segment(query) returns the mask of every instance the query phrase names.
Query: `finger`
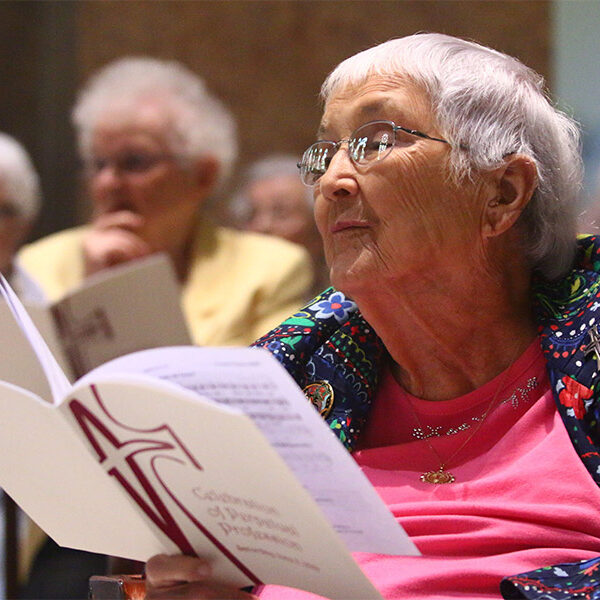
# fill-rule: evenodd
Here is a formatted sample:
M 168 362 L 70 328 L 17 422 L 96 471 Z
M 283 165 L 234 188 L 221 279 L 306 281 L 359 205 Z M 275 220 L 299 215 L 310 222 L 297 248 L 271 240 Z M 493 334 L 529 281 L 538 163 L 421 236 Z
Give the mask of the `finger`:
M 146 579 L 151 587 L 158 587 L 171 586 L 182 583 L 204 581 L 211 575 L 211 571 L 210 564 L 205 560 L 200 558 L 181 555 L 170 556 L 162 554 L 151 557 L 146 564 Z
M 114 266 L 145 256 L 147 253 L 132 247 L 133 248 L 118 248 L 112 249 L 105 253 L 103 257 L 100 261 L 102 263 L 107 267 Z
M 115 229 L 95 230 L 88 232 L 83 241 L 84 245 L 92 249 L 96 248 L 129 246 L 142 248 L 148 246 L 147 242 L 135 232 L 119 228 L 113 228 Z
M 152 248 L 142 239 L 136 235 L 123 230 L 108 230 L 100 232 L 101 231 L 90 232 L 83 241 L 83 249 L 85 258 L 89 263 L 101 266 L 108 266 L 144 256 L 152 253 Z
M 142 227 L 145 221 L 144 217 L 141 215 L 132 211 L 126 210 L 120 210 L 101 214 L 94 218 L 92 222 L 92 228 L 96 230 L 103 230 L 117 228 L 135 231 Z
M 149 250 L 147 251 L 140 249 L 126 247 L 122 245 L 118 247 L 111 247 L 100 249 L 97 248 L 90 251 L 85 252 L 85 262 L 87 274 L 133 260 L 150 254 Z
M 135 236 L 116 236 L 110 240 L 106 240 L 105 251 L 107 257 L 113 255 L 118 262 L 123 262 L 150 254 L 153 250 L 145 241 Z

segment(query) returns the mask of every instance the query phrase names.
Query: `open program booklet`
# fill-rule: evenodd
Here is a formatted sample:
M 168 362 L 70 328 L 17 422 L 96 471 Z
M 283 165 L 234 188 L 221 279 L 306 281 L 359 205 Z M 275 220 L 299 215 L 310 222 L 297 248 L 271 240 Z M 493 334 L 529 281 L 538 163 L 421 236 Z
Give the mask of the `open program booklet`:
M 160 552 L 204 555 L 213 561 L 217 579 L 238 586 L 265 583 L 292 586 L 335 599 L 368 599 L 381 597 L 350 555 L 350 551 L 415 555 L 419 553 L 356 464 L 280 364 L 266 350 L 250 348 L 167 347 L 133 353 L 104 364 L 71 385 L 22 305 L 4 280 L 0 290 L 30 344 L 30 359 L 38 361 L 49 382 L 52 404 L 21 387 L 0 381 L 0 484 L 40 527 L 60 545 L 139 560 Z
M 180 304 L 180 288 L 169 260 L 165 254 L 156 254 L 149 257 L 111 268 L 87 278 L 81 285 L 54 302 L 26 303 L 26 309 L 68 378 L 73 381 L 108 360 L 135 351 L 154 347 L 190 344 L 191 340 Z M 5 345 L 9 341 L 12 352 L 5 352 L 0 363 L 0 379 L 21 385 L 47 398 L 48 390 L 44 375 L 35 361 L 28 360 L 31 356 L 28 342 L 5 303 L 0 301 L 0 334 Z

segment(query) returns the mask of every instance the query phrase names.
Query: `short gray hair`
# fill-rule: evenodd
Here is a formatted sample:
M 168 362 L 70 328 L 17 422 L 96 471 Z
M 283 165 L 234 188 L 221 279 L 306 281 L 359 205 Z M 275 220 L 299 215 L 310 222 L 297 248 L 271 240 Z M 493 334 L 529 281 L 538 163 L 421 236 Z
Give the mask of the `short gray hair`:
M 80 153 L 85 158 L 90 157 L 93 132 L 99 118 L 114 103 L 134 103 L 146 99 L 162 103 L 172 121 L 174 135 L 167 141 L 175 153 L 190 161 L 210 154 L 219 161 L 219 178 L 221 182 L 229 176 L 237 157 L 236 125 L 232 115 L 219 99 L 209 93 L 202 79 L 186 67 L 175 61 L 166 61 L 145 57 L 126 57 L 109 64 L 96 73 L 81 91 L 72 112 L 72 119 L 77 130 Z
M 268 155 L 257 160 L 250 165 L 245 172 L 244 178 L 245 182 L 250 183 L 254 181 L 279 176 L 295 176 L 300 182 L 300 178 L 298 166 L 298 157 L 286 154 L 275 154 Z
M 247 190 L 254 182 L 275 177 L 294 177 L 304 189 L 307 205 L 312 211 L 313 201 L 313 190 L 301 183 L 298 166 L 299 158 L 290 154 L 271 154 L 263 157 L 252 163 L 243 173 L 240 184 L 229 204 L 229 212 L 236 223 L 240 224 L 248 219 L 250 212 L 249 199 L 247 195 Z
M 524 225 L 523 246 L 532 266 L 549 279 L 558 278 L 572 265 L 575 249 L 577 201 L 582 185 L 582 166 L 579 128 L 573 120 L 552 106 L 547 96 L 542 77 L 517 59 L 476 43 L 441 34 L 427 33 L 391 40 L 357 54 L 343 61 L 328 77 L 322 86 L 321 95 L 325 102 L 341 88 L 362 83 L 373 75 L 406 76 L 427 93 L 441 134 L 452 143 L 451 170 L 457 178 L 474 176 L 477 172 L 498 168 L 507 154 L 521 153 L 530 157 L 537 167 L 538 186 L 520 221 Z
M 25 149 L 17 140 L 5 133 L 0 133 L 0 190 L 6 195 L 6 199 L 23 219 L 32 220 L 38 215 L 41 202 L 41 192 L 39 178 L 29 155 Z

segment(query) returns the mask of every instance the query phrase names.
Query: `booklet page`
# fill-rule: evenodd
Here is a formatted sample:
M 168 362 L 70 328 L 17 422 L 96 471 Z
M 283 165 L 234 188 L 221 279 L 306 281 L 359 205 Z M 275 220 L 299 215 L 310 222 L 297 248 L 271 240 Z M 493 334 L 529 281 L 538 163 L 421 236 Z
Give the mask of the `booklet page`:
M 139 374 L 97 374 L 94 383 L 78 384 L 59 408 L 89 450 L 89 457 L 105 472 L 105 484 L 121 490 L 146 518 L 158 537 L 170 540 L 185 554 L 199 554 L 212 562 L 214 578 L 241 586 L 265 582 L 305 589 L 338 600 L 366 600 L 380 597 L 358 566 L 317 505 L 249 417 L 238 410 L 218 405 L 174 384 Z M 103 540 L 110 538 L 114 553 L 120 553 L 128 529 L 112 528 L 103 534 Z M 103 486 L 96 489 L 96 495 L 102 496 L 106 490 Z
M 157 254 L 102 271 L 86 279 L 81 286 L 67 294 L 52 307 L 56 330 L 72 370 L 76 378 L 109 360 L 138 350 L 157 347 L 190 344 L 191 340 L 180 304 L 180 289 L 169 260 L 164 254 Z
M 63 397 L 72 386 L 55 358 L 24 307 L 4 277 L 0 275 L 0 293 L 9 308 L 16 322 L 19 326 L 38 359 L 49 385 L 51 397 L 43 396 L 47 400 L 51 399 L 54 404 L 59 404 Z
M 351 551 L 414 555 L 418 554 L 416 547 L 393 517 L 365 476 L 286 371 L 267 351 L 254 348 L 218 348 L 174 347 L 139 352 L 116 359 L 89 374 L 83 381 L 97 373 L 113 373 L 139 372 L 170 381 L 220 404 L 239 409 L 251 418 L 302 484 L 310 493 Z

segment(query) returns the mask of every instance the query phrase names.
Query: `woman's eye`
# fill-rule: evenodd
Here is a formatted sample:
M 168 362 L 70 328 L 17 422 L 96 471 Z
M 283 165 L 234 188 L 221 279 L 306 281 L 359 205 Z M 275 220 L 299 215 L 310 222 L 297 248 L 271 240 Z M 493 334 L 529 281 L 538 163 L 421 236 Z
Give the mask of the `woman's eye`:
M 383 137 L 372 140 L 369 145 L 369 149 L 373 151 L 379 152 L 388 149 L 391 145 L 389 137 L 384 135 Z
M 152 159 L 150 157 L 140 154 L 130 154 L 122 157 L 121 161 L 121 168 L 126 171 L 136 172 L 141 171 L 147 170 L 152 163 Z

